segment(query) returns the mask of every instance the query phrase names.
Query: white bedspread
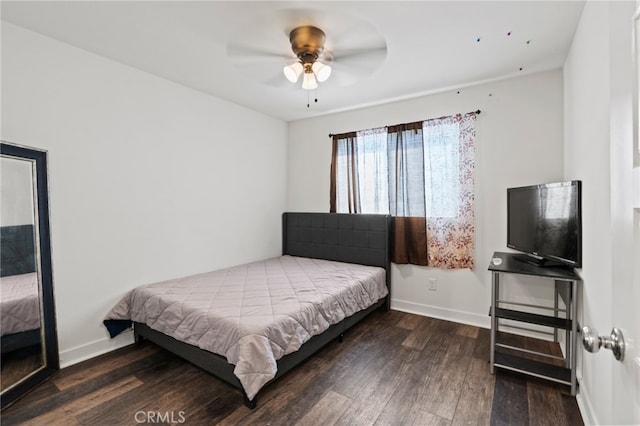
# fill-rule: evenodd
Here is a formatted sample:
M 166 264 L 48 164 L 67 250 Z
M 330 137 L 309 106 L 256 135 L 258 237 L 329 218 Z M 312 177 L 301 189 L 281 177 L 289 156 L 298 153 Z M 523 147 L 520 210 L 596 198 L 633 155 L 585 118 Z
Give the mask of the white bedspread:
M 37 275 L 36 272 L 24 274 L 0 277 L 0 331 L 1 335 L 11 334 L 36 329 L 40 327 L 40 308 Z
M 286 354 L 296 351 L 306 341 L 347 317 L 372 305 L 388 293 L 385 283 L 386 272 L 383 268 L 288 256 L 282 257 L 139 287 L 128 293 L 107 315 L 107 319 L 128 319 L 143 323 L 156 330 L 182 341 L 226 357 L 229 362 L 235 365 L 234 373 L 240 381 L 250 400 L 277 372 L 276 361 Z

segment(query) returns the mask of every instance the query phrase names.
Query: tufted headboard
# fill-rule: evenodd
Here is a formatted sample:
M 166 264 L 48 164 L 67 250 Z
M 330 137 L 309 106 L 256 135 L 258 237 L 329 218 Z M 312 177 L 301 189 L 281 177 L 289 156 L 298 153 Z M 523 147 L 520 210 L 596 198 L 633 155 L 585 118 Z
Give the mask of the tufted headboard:
M 391 215 L 369 214 L 308 213 L 300 213 L 286 212 L 283 216 L 283 254 L 297 256 L 361 264 L 381 267 L 386 270 L 387 278 L 387 286 L 390 292 L 390 267 Z
M 6 226 L 0 228 L 0 276 L 8 276 L 28 273 L 36 271 L 36 259 L 34 233 L 34 226 L 30 225 Z

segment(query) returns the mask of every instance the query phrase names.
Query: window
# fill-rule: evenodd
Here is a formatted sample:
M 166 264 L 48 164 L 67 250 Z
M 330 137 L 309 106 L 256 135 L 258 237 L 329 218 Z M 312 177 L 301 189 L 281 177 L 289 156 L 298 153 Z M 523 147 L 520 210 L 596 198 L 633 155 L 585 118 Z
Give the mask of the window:
M 334 136 L 331 179 L 331 211 L 343 213 L 374 213 L 391 214 L 394 218 L 395 230 L 392 260 L 397 263 L 411 263 L 446 268 L 472 268 L 474 245 L 473 200 L 473 186 L 475 119 L 478 112 L 350 133 Z
M 372 213 L 387 214 L 389 209 L 389 195 L 387 187 L 388 180 L 387 135 L 385 128 L 357 132 L 351 144 L 344 142 L 339 145 L 340 152 L 337 158 L 339 165 L 337 169 L 338 177 L 338 194 L 337 211 L 349 213 Z M 358 202 L 359 208 L 349 208 L 354 202 L 349 200 L 353 195 L 353 185 L 347 184 L 353 177 L 349 163 L 356 161 L 353 169 L 358 171 L 356 178 L 359 198 Z

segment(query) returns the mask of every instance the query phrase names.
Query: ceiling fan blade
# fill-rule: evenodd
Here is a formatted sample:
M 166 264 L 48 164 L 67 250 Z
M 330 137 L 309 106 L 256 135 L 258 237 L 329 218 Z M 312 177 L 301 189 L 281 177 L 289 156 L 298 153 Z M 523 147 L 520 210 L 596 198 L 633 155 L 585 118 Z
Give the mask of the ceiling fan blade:
M 331 75 L 326 84 L 328 85 L 340 87 L 347 87 L 355 84 L 362 79 L 362 75 L 352 69 L 348 69 L 346 70 L 338 70 Z
M 234 63 L 236 70 L 247 78 L 247 81 L 253 84 L 257 83 L 259 84 L 276 87 L 285 87 L 291 83 L 286 78 L 283 72 L 283 67 L 288 64 L 285 60 L 280 63 L 275 63 L 267 61 L 252 61 L 254 62 Z
M 336 84 L 343 86 L 351 85 L 368 76 L 378 69 L 379 69 L 386 59 L 387 55 L 386 47 L 383 48 L 377 48 L 369 49 L 365 48 L 359 49 L 347 49 L 340 51 L 334 53 L 334 59 L 331 65 L 333 70 L 331 78 L 336 77 Z
M 376 64 L 385 60 L 387 55 L 387 49 L 385 45 L 384 47 L 362 48 L 344 49 L 336 51 L 332 51 L 334 61 L 343 63 L 352 62 Z
M 235 63 L 267 62 L 286 62 L 295 60 L 293 54 L 288 55 L 281 52 L 272 51 L 262 48 L 258 48 L 244 45 L 234 44 L 229 44 L 227 47 L 227 56 Z
M 341 60 L 337 58 L 331 65 L 333 71 L 330 78 L 337 86 L 349 86 L 358 82 L 364 79 L 378 70 L 386 57 L 386 54 L 382 55 L 379 51 L 373 61 L 371 55 L 358 55 L 345 57 Z
M 353 63 L 338 62 L 334 62 L 331 66 L 333 71 L 332 72 L 332 77 L 334 73 L 345 73 L 364 76 L 371 73 L 376 67 L 372 67 L 367 63 L 359 63 L 351 62 Z
M 285 78 L 284 74 L 280 72 L 281 73 L 275 73 L 261 81 L 265 84 L 272 87 L 283 88 L 300 88 L 301 83 L 300 79 L 297 83 L 292 83 Z

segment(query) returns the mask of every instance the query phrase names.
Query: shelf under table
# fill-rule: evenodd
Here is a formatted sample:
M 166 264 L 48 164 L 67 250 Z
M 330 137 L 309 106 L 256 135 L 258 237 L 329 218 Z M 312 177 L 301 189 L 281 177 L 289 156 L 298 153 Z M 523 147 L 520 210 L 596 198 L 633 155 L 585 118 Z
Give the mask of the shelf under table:
M 551 364 L 527 359 L 517 356 L 496 351 L 494 365 L 497 367 L 506 369 L 538 377 L 555 381 L 564 384 L 571 385 L 571 370 L 568 368 Z
M 572 323 L 571 319 L 544 315 L 495 307 L 496 316 L 499 318 L 512 320 L 557 328 L 568 330 L 572 330 Z

